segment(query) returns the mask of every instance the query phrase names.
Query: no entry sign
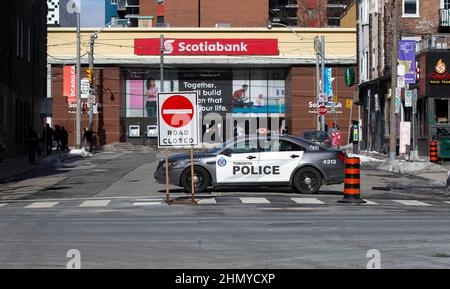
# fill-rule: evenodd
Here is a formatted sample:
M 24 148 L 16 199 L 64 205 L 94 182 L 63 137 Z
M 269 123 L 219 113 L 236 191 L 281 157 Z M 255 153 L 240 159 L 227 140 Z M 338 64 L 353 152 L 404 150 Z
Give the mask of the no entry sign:
M 199 120 L 197 103 L 198 99 L 196 92 L 172 92 L 168 93 L 158 93 L 158 123 L 159 147 L 184 147 L 199 146 Z
M 318 111 L 320 115 L 326 115 L 328 112 L 328 110 L 326 106 L 322 105 L 323 106 L 319 106 Z

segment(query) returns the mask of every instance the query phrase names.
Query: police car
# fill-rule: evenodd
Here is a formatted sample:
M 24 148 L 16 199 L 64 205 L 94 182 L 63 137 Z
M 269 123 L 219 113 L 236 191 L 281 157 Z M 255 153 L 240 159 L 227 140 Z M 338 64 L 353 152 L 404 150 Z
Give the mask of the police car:
M 301 193 L 315 194 L 323 184 L 339 184 L 344 182 L 344 163 L 346 155 L 341 151 L 329 149 L 295 136 L 281 135 L 270 137 L 250 137 L 233 139 L 224 143 L 205 152 L 194 154 L 194 183 L 196 192 L 205 191 L 208 187 L 237 186 L 289 186 Z M 191 190 L 190 154 L 179 154 L 169 157 L 168 163 L 169 179 L 170 184 L 183 187 L 190 193 Z M 165 183 L 165 162 L 163 158 L 159 163 L 154 175 L 158 183 Z

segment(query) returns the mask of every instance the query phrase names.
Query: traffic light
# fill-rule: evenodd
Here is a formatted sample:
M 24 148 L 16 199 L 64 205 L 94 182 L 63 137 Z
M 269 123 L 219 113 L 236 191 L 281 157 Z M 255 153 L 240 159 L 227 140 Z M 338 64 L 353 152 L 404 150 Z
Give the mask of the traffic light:
M 89 82 L 91 85 L 92 87 L 93 81 L 93 72 L 91 68 L 87 68 L 86 70 L 87 78 L 89 81 Z

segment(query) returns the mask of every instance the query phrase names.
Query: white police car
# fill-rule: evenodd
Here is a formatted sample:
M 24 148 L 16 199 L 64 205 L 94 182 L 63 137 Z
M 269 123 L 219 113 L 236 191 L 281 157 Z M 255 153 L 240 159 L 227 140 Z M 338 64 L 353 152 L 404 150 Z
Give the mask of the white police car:
M 257 185 L 278 187 L 283 186 L 291 186 L 301 193 L 316 193 L 323 184 L 338 184 L 343 183 L 345 154 L 341 151 L 329 149 L 295 136 L 282 135 L 270 137 L 250 137 L 234 139 L 226 142 L 205 152 L 194 154 L 194 181 L 196 193 L 204 191 L 210 186 L 214 187 L 223 186 L 253 186 Z M 184 187 L 187 191 L 191 190 L 190 154 L 179 154 L 169 157 L 169 180 L 171 184 Z M 159 183 L 165 183 L 165 161 L 161 159 L 154 176 Z

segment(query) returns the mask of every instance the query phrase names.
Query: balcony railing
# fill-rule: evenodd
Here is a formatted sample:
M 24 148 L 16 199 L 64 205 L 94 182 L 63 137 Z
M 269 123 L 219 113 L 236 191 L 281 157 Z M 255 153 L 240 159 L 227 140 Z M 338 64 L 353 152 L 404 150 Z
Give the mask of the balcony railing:
M 440 18 L 439 25 L 441 27 L 450 27 L 450 9 L 440 9 L 439 12 Z
M 450 49 L 450 35 L 446 34 L 433 34 L 423 37 L 422 39 L 419 43 L 416 52 L 419 53 L 423 51 L 432 50 L 443 50 Z

